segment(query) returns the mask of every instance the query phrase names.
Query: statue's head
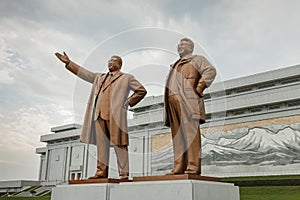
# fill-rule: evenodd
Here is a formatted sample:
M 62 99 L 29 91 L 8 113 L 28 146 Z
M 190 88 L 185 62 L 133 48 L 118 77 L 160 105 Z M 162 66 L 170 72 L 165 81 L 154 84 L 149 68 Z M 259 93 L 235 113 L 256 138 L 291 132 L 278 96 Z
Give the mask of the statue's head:
M 188 38 L 182 38 L 180 41 L 180 42 L 177 47 L 177 50 L 180 57 L 184 57 L 185 56 L 193 53 L 194 48 L 194 44 L 192 40 Z
M 114 55 L 113 55 L 108 62 L 108 68 L 110 72 L 117 71 L 121 69 L 122 65 L 122 61 L 121 57 Z

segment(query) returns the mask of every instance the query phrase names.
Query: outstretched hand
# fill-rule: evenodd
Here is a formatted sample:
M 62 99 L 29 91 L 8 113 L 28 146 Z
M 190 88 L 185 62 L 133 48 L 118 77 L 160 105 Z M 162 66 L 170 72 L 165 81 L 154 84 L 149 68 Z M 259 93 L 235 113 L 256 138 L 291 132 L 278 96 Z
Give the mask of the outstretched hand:
M 55 54 L 57 58 L 61 61 L 66 64 L 69 64 L 70 62 L 70 60 L 68 56 L 64 51 L 63 54 L 61 54 L 57 52 Z

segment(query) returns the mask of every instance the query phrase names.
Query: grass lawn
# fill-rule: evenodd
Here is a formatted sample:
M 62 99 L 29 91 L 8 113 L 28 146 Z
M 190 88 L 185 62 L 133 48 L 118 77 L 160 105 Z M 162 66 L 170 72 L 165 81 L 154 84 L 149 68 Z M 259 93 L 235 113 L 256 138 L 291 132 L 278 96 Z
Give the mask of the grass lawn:
M 240 200 L 299 200 L 300 198 L 300 186 L 264 186 L 258 187 L 253 186 L 249 187 L 240 187 Z
M 256 176 L 240 177 L 223 178 L 222 177 L 222 181 L 226 182 L 227 181 L 238 181 L 255 180 L 283 180 L 281 181 L 288 180 L 295 180 L 300 179 L 300 175 L 280 175 L 278 176 Z

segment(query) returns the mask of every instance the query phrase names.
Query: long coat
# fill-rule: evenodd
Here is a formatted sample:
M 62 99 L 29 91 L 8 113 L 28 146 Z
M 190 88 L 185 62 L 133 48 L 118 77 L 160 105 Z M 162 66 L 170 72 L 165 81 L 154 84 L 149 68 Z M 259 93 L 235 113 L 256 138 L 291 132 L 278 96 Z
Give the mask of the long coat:
M 168 75 L 165 89 L 164 102 L 164 122 L 166 126 L 170 126 L 170 120 L 167 113 L 169 113 L 169 96 L 170 88 L 174 87 L 175 82 L 171 82 L 171 78 L 179 74 L 179 76 L 182 81 L 178 87 L 179 90 L 177 94 L 182 108 L 191 120 L 192 119 L 199 120 L 200 123 L 205 123 L 206 118 L 205 115 L 205 111 L 203 95 L 203 90 L 211 85 L 216 75 L 216 71 L 214 67 L 209 63 L 205 57 L 197 55 L 191 55 L 190 57 L 181 59 L 170 65 L 170 70 Z M 179 73 L 176 68 L 181 68 Z
M 140 82 L 135 79 L 132 75 L 120 72 L 114 75 L 110 81 L 104 85 L 104 80 L 108 74 L 104 73 L 94 73 L 87 70 L 82 67 L 71 61 L 66 67 L 69 70 L 76 75 L 84 80 L 89 82 L 93 84 L 91 90 L 86 109 L 82 131 L 80 138 L 80 141 L 85 143 L 92 144 L 96 144 L 96 139 L 95 135 L 94 122 L 96 120 L 94 116 L 98 116 L 98 113 L 93 113 L 95 108 L 96 100 L 101 97 L 102 93 L 100 91 L 105 91 L 109 86 L 110 94 L 110 105 L 105 109 L 110 109 L 109 113 L 110 113 L 109 119 L 110 123 L 110 138 L 111 144 L 116 145 L 128 145 L 127 107 L 136 105 L 139 101 L 143 99 L 147 92 Z M 133 90 L 133 94 L 129 97 L 129 92 Z

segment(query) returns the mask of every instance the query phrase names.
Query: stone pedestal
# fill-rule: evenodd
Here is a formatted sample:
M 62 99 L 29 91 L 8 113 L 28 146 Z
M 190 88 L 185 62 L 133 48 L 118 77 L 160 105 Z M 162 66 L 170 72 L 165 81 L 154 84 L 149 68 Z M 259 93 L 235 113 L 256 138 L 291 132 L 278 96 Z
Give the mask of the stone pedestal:
M 142 177 L 137 177 L 133 179 L 133 182 L 123 182 L 115 183 L 107 182 L 103 183 L 83 184 L 59 185 L 55 188 L 53 188 L 51 200 L 92 200 L 96 199 L 101 200 L 141 200 L 139 199 L 148 200 L 201 200 L 239 200 L 239 188 L 230 183 L 225 183 L 213 181 L 201 180 L 190 180 L 183 176 L 177 176 L 175 180 L 170 180 L 171 177 L 167 176 L 162 176 L 165 180 L 159 180 L 155 181 L 152 179 L 156 179 L 159 177 L 145 178 L 144 182 Z
M 109 196 L 110 188 L 111 185 L 114 185 L 114 183 L 100 183 L 96 184 L 92 184 L 62 185 L 58 185 L 54 188 L 52 189 L 51 200 L 96 200 L 94 199 L 101 200 L 109 200 Z
M 148 200 L 209 200 L 239 200 L 239 188 L 229 183 L 214 182 L 210 181 L 188 180 L 173 180 L 171 181 L 151 181 L 141 182 L 123 183 L 115 186 L 111 188 L 110 195 L 110 200 L 117 200 L 121 199 L 128 200 L 141 200 L 139 199 Z

